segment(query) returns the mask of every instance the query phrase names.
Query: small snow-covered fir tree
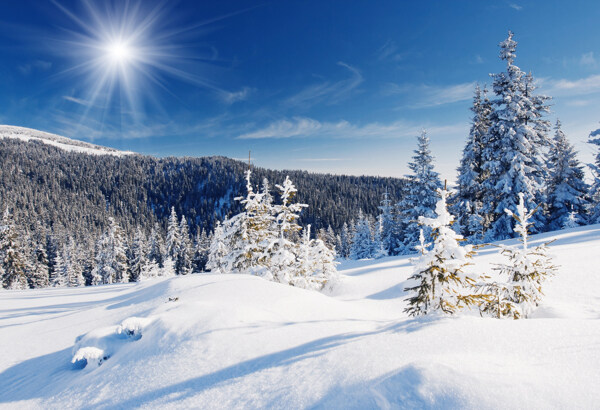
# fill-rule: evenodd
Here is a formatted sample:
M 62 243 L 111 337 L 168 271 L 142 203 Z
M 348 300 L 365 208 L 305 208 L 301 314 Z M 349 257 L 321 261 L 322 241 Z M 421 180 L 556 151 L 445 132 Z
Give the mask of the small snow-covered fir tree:
M 257 275 L 268 274 L 265 270 L 265 266 L 269 265 L 267 249 L 278 234 L 274 229 L 274 218 L 270 196 L 264 192 L 255 193 L 251 182 L 251 170 L 246 170 L 246 182 L 247 196 L 234 198 L 243 205 L 245 211 L 236 215 L 223 224 L 224 243 L 230 252 L 228 258 L 232 267 L 227 270 L 233 273 L 248 273 L 252 272 Z
M 420 227 L 418 221 L 419 216 L 429 217 L 433 216 L 436 203 L 436 190 L 442 187 L 438 172 L 434 172 L 434 159 L 429 148 L 429 138 L 424 130 L 418 138 L 418 146 L 412 159 L 408 165 L 412 172 L 408 177 L 408 182 L 404 190 L 402 200 L 396 206 L 398 214 L 397 229 L 402 238 L 396 252 L 402 254 L 408 254 L 414 252 L 415 248 L 419 243 L 419 237 Z
M 229 273 L 229 267 L 226 262 L 230 252 L 225 243 L 224 229 L 219 220 L 217 222 L 212 237 L 206 267 L 211 273 Z
M 305 289 L 320 290 L 331 287 L 337 280 L 338 276 L 335 259 L 335 252 L 320 239 L 310 240 L 310 225 L 308 225 L 303 234 L 302 239 L 297 249 L 297 256 L 294 268 L 295 272 L 290 284 Z
M 350 258 L 356 260 L 370 258 L 375 254 L 374 245 L 372 237 L 371 227 L 369 221 L 360 209 L 354 231 L 354 235 L 352 239 L 352 244 L 350 250 Z
M 462 308 L 477 304 L 482 296 L 469 293 L 476 283 L 476 278 L 465 272 L 465 267 L 469 264 L 468 260 L 472 257 L 474 253 L 472 245 L 460 246 L 459 242 L 463 240 L 462 236 L 458 234 L 451 228 L 454 218 L 447 209 L 448 190 L 437 189 L 440 197 L 436 205 L 435 212 L 437 216 L 433 218 L 419 217 L 419 223 L 431 229 L 434 242 L 431 250 L 427 250 L 423 233 L 419 232 L 419 244 L 417 248 L 420 252 L 419 256 L 410 260 L 413 264 L 413 274 L 410 279 L 417 283 L 413 286 L 408 287 L 404 290 L 410 292 L 414 295 L 407 299 L 409 306 L 404 310 L 411 316 L 425 315 L 438 311 L 448 314 L 454 314 Z
M 279 234 L 277 238 L 272 240 L 267 250 L 269 255 L 266 261 L 266 266 L 275 281 L 287 284 L 293 284 L 298 273 L 294 268 L 298 251 L 297 241 L 297 237 L 302 228 L 297 224 L 300 212 L 308 205 L 299 203 L 292 202 L 297 192 L 297 190 L 287 175 L 282 185 L 276 185 L 280 191 L 281 205 L 275 206 L 274 211 L 276 215 L 275 221 L 279 230 Z
M 570 144 L 561 128 L 561 123 L 557 119 L 553 144 L 548 155 L 549 178 L 547 191 L 549 227 L 552 231 L 584 224 L 586 219 L 585 214 L 588 206 L 587 195 L 590 187 L 585 183 L 583 167 L 577 159 L 574 147 Z
M 508 317 L 513 319 L 526 318 L 540 302 L 543 296 L 542 285 L 549 277 L 555 273 L 556 269 L 547 253 L 548 242 L 529 249 L 528 240 L 528 230 L 531 225 L 532 217 L 537 209 L 528 210 L 525 204 L 524 195 L 520 193 L 518 203 L 516 207 L 516 214 L 507 209 L 505 213 L 516 221 L 514 230 L 520 237 L 522 247 L 501 246 L 501 253 L 508 258 L 508 263 L 498 265 L 499 276 L 506 278 L 507 282 L 494 283 L 484 286 L 484 291 L 491 295 L 491 299 L 480 306 L 481 311 L 499 318 Z
M 122 229 L 112 216 L 109 220 L 109 226 L 107 232 L 101 236 L 97 244 L 95 265 L 92 271 L 92 275 L 94 284 L 102 283 L 105 284 L 129 282 L 128 261 L 126 253 L 125 239 L 125 235 Z

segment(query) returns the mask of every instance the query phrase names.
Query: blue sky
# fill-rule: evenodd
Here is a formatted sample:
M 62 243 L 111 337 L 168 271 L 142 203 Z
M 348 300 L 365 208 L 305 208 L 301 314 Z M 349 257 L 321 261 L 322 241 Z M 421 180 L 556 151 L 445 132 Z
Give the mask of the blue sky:
M 471 98 L 475 83 L 489 84 L 489 73 L 503 71 L 497 45 L 512 29 L 519 44 L 516 63 L 524 70 L 533 72 L 541 91 L 554 97 L 550 121 L 559 117 L 585 163 L 591 161 L 593 150 L 584 141 L 600 120 L 600 3 L 588 1 L 420 1 L 281 1 L 263 2 L 221 1 L 215 2 L 55 1 L 23 0 L 0 5 L 0 123 L 34 128 L 121 149 L 161 156 L 195 156 L 220 155 L 246 159 L 250 149 L 258 166 L 282 169 L 303 169 L 326 172 L 394 176 L 404 175 L 421 128 L 427 129 L 439 172 L 452 181 L 469 126 Z

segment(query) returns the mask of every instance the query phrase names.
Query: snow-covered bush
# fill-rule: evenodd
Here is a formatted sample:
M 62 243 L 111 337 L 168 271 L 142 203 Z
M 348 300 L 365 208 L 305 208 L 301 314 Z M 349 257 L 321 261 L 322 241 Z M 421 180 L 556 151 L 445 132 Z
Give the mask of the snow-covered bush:
M 514 218 L 516 222 L 514 232 L 520 235 L 521 247 L 501 246 L 501 254 L 508 258 L 508 263 L 500 264 L 497 269 L 501 277 L 507 278 L 508 282 L 487 284 L 483 288 L 483 292 L 492 296 L 480 306 L 481 311 L 499 318 L 506 317 L 517 319 L 527 317 L 539 303 L 543 296 L 542 285 L 546 279 L 557 270 L 547 252 L 549 243 L 544 243 L 534 248 L 528 248 L 528 229 L 531 224 L 531 218 L 538 208 L 528 211 L 525 205 L 524 195 L 519 193 L 519 202 L 516 207 L 516 214 L 506 208 L 505 213 Z

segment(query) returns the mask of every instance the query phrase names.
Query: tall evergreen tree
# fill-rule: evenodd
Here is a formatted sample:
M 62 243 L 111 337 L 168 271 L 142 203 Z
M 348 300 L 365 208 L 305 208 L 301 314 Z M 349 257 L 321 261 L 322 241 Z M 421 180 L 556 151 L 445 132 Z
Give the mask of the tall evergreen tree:
M 483 171 L 486 177 L 482 184 L 484 223 L 489 229 L 486 233 L 486 240 L 498 240 L 513 237 L 511 217 L 504 213 L 504 209 L 514 209 L 516 193 L 521 192 L 525 193 L 526 206 L 532 208 L 545 202 L 545 168 L 542 157 L 545 149 L 548 145 L 547 133 L 548 123 L 542 116 L 549 110 L 546 104 L 548 97 L 533 94 L 535 89 L 531 75 L 527 75 L 514 64 L 517 43 L 513 39 L 513 33 L 509 32 L 508 38 L 500 44 L 501 49 L 500 58 L 506 62 L 506 71 L 492 75 L 494 92 L 497 96 L 492 102 L 493 109 L 490 116 L 490 126 L 483 139 Z M 538 212 L 532 224 L 532 232 L 541 232 L 545 226 L 544 212 Z
M 149 251 L 148 244 L 144 233 L 142 229 L 138 227 L 130 247 L 130 259 L 129 263 L 130 275 L 130 280 L 133 282 L 138 282 L 149 276 L 148 274 L 150 269 L 150 262 L 148 257 Z
M 548 188 L 547 196 L 548 200 L 548 209 L 549 229 L 558 230 L 574 224 L 581 225 L 585 223 L 586 219 L 585 214 L 588 206 L 587 195 L 589 187 L 584 180 L 584 172 L 582 166 L 576 157 L 574 147 L 570 144 L 561 128 L 561 124 L 559 120 L 556 121 L 554 140 L 547 159 L 549 171 Z
M 378 232 L 380 245 L 384 255 L 393 255 L 395 250 L 394 235 L 394 217 L 393 212 L 394 208 L 387 189 L 386 189 L 379 207 L 380 212 L 379 219 L 379 225 Z
M 176 212 L 173 206 L 168 220 L 167 234 L 166 245 L 166 249 L 167 257 L 171 258 L 174 263 L 177 259 L 181 242 L 180 224 Z
M 481 185 L 487 176 L 483 171 L 483 142 L 490 125 L 491 104 L 487 96 L 487 89 L 482 90 L 477 84 L 471 110 L 473 114 L 472 122 L 466 145 L 463 150 L 461 161 L 458 169 L 457 190 L 456 196 L 453 200 L 452 211 L 458 217 L 454 229 L 474 243 L 480 243 L 483 238 L 483 218 L 481 214 L 481 209 L 483 201 Z
M 180 241 L 176 257 L 175 270 L 176 274 L 185 275 L 192 272 L 192 260 L 194 251 L 189 233 L 188 225 L 185 216 L 182 216 L 179 227 Z
M 165 245 L 164 241 L 164 237 L 161 233 L 162 231 L 159 225 L 155 224 L 152 229 L 150 235 L 148 242 L 148 258 L 150 262 L 155 264 L 159 268 L 163 268 L 164 260 L 166 253 Z
M 2 277 L 2 286 L 7 289 L 28 289 L 28 283 L 26 275 L 26 257 L 23 252 L 22 248 L 22 244 L 19 239 L 19 234 L 13 220 L 13 219 L 7 207 L 0 223 L 0 262 Z
M 429 148 L 429 138 L 424 130 L 418 138 L 418 146 L 414 153 L 412 160 L 408 165 L 413 174 L 407 175 L 408 183 L 403 198 L 396 206 L 398 210 L 398 229 L 401 234 L 402 243 L 398 245 L 397 253 L 406 254 L 413 252 L 419 243 L 419 236 L 420 228 L 418 222 L 419 216 L 429 217 L 433 216 L 436 203 L 436 190 L 441 188 L 442 186 L 438 173 L 434 171 L 434 159 Z
M 592 172 L 594 176 L 594 180 L 591 186 L 589 193 L 590 202 L 589 209 L 589 219 L 590 223 L 600 223 L 600 128 L 590 133 L 588 142 L 593 145 L 596 145 L 598 150 L 596 154 L 594 163 L 590 165 Z

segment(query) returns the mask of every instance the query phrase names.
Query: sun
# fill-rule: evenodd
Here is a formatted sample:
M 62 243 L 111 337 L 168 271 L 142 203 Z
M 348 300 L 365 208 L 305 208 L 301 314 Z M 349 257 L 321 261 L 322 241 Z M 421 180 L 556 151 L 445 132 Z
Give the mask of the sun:
M 106 55 L 110 62 L 117 64 L 125 64 L 134 57 L 134 51 L 127 43 L 120 40 L 116 40 L 107 44 L 105 49 Z
M 106 1 L 103 7 L 99 7 L 99 2 L 85 1 L 75 3 L 74 9 L 67 8 L 57 1 L 52 1 L 64 17 L 58 37 L 52 47 L 69 61 L 68 68 L 58 74 L 72 78 L 74 100 L 82 102 L 80 123 L 87 121 L 101 125 L 112 121 L 121 127 L 125 124 L 135 125 L 144 124 L 147 119 L 146 114 L 151 111 L 162 112 L 164 98 L 177 98 L 170 86 L 171 81 L 183 82 L 212 91 L 220 91 L 203 73 L 215 70 L 211 57 L 215 53 L 211 47 L 203 46 L 201 40 L 205 31 L 204 26 L 211 21 L 185 26 L 171 15 L 167 2 L 163 0 L 137 0 L 117 1 Z

